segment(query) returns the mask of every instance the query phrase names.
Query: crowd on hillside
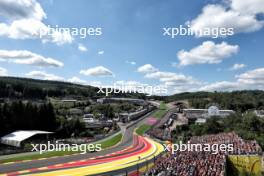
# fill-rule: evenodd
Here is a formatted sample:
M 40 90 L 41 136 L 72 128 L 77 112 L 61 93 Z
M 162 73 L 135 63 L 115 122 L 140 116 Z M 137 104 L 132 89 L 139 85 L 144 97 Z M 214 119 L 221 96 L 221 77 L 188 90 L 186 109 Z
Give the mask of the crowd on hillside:
M 219 144 L 233 144 L 233 151 L 228 153 L 229 154 L 238 155 L 251 154 L 255 154 L 260 152 L 261 151 L 261 147 L 259 145 L 255 140 L 249 141 L 244 140 L 235 133 L 233 132 L 229 132 L 231 133 L 221 133 L 214 135 L 195 136 L 190 139 L 191 143 L 200 143 Z
M 200 151 L 178 151 L 173 154 L 169 152 L 164 156 L 157 159 L 154 167 L 145 175 L 152 176 L 213 176 L 224 176 L 225 169 L 226 155 L 231 154 L 258 154 L 261 150 L 260 146 L 258 145 L 256 141 L 245 141 L 236 134 L 232 132 L 230 133 L 222 133 L 214 135 L 195 136 L 190 139 L 190 143 L 197 144 L 199 143 L 204 144 L 233 144 L 234 148 L 232 152 L 224 153 L 225 152 L 220 152 L 216 154 L 211 154 L 210 152 Z

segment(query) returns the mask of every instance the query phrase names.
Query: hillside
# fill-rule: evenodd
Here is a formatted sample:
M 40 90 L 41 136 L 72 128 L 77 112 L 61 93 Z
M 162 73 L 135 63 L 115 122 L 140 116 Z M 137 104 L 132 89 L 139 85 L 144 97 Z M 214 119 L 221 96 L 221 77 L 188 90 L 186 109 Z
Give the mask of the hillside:
M 21 99 L 44 99 L 48 96 L 49 97 L 59 97 L 63 98 L 68 97 L 75 98 L 73 97 L 82 98 L 88 98 L 86 97 L 92 98 L 103 97 L 104 94 L 97 93 L 99 88 L 87 85 L 73 84 L 74 83 L 65 82 L 53 81 L 33 79 L 28 78 L 8 77 L 0 77 L 0 98 Z M 119 97 L 128 97 L 141 98 L 145 98 L 145 95 L 141 94 L 129 93 L 124 94 L 120 93 L 121 94 L 112 94 L 112 96 Z
M 196 108 L 208 108 L 209 105 L 215 104 L 219 106 L 220 108 L 225 109 L 230 109 L 234 110 L 238 112 L 245 112 L 246 110 L 255 109 L 264 109 L 264 91 L 258 90 L 242 90 L 244 91 L 222 92 L 199 92 L 185 93 L 177 94 L 165 97 L 161 97 L 159 98 L 169 102 L 183 100 L 188 100 L 189 103 L 191 107 Z

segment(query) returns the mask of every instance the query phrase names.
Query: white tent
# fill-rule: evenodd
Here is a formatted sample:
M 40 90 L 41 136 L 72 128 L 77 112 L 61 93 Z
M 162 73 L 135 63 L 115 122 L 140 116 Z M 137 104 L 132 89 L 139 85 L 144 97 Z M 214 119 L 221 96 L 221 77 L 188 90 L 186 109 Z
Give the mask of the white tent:
M 21 142 L 35 135 L 40 134 L 50 134 L 54 132 L 43 131 L 33 130 L 22 131 L 24 130 L 18 130 L 20 131 L 16 131 L 4 136 L 0 138 L 1 143 L 8 145 L 19 147 L 21 146 Z

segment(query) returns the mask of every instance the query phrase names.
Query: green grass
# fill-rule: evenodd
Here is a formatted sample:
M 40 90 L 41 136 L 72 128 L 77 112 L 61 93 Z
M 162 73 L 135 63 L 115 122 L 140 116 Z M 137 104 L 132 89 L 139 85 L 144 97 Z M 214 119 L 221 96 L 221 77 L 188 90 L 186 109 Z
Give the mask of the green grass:
M 104 149 L 114 146 L 120 142 L 122 138 L 122 134 L 119 134 L 107 140 L 100 142 L 102 143 L 98 143 L 96 144 L 101 144 L 102 149 Z
M 46 152 L 41 154 L 37 153 L 31 154 L 33 153 L 23 156 L 19 156 L 11 158 L 5 159 L 0 160 L 0 163 L 4 163 L 11 162 L 27 160 L 31 160 L 43 158 L 48 158 L 52 157 L 59 156 L 69 155 L 77 153 L 81 153 L 81 151 L 70 151 L 66 150 L 68 151 L 54 151 Z M 102 149 L 105 149 L 113 146 L 117 144 L 121 141 L 122 137 L 122 134 L 118 134 L 109 139 L 105 140 L 101 142 L 95 143 L 95 145 L 97 144 L 101 144 Z
M 165 103 L 163 102 L 161 102 L 160 105 L 159 109 L 163 110 L 167 110 L 168 109 Z
M 155 117 L 153 118 L 161 119 L 166 113 L 168 109 L 165 103 L 163 102 L 161 102 L 159 109 L 152 114 L 151 116 Z M 146 124 L 142 124 L 141 126 L 136 129 L 136 133 L 139 135 L 144 135 L 151 127 L 151 125 Z
M 154 112 L 152 115 L 154 118 L 161 119 L 166 113 L 168 109 L 167 108 L 166 104 L 163 102 L 161 102 L 160 106 L 158 111 Z
M 144 132 L 147 132 L 151 127 L 151 126 L 146 124 L 142 124 L 141 126 L 136 129 L 136 133 L 139 135 L 142 135 L 146 133 Z

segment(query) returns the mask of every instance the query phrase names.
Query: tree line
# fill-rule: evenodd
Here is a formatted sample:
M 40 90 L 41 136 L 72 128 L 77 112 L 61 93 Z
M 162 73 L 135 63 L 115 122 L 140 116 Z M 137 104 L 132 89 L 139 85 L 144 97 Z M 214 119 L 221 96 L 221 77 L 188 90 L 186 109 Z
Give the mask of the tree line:
M 35 130 L 54 131 L 56 130 L 59 124 L 57 123 L 56 118 L 53 107 L 51 103 L 37 104 L 33 104 L 29 102 L 25 103 L 21 101 L 14 101 L 16 102 L 8 103 L 4 103 L 0 105 L 0 135 L 2 136 L 16 130 Z
M 55 81 L 40 80 L 25 78 L 5 77 L 1 77 L 0 80 L 0 97 L 2 98 L 19 99 L 44 99 L 47 97 L 93 97 L 97 96 L 97 91 L 100 89 L 90 86 L 85 86 L 81 85 Z
M 210 105 L 215 104 L 221 109 L 230 109 L 242 113 L 248 111 L 246 110 L 260 109 L 264 109 L 264 91 L 258 90 L 242 90 L 244 91 L 222 92 L 200 92 L 186 93 L 182 93 L 164 97 L 160 97 L 158 98 L 162 100 L 168 102 L 183 100 L 188 100 L 190 106 L 194 108 L 208 108 Z
M 82 98 L 100 98 L 105 96 L 105 94 L 100 92 L 98 87 L 92 87 L 94 86 L 75 84 L 67 82 L 55 81 L 41 80 L 28 78 L 8 77 L 0 77 L 0 98 L 19 99 L 44 99 L 47 97 L 60 97 L 65 98 L 63 97 Z M 114 96 L 112 97 L 125 97 L 145 99 L 146 95 L 138 93 L 120 93 L 116 94 L 112 93 L 108 97 Z M 105 88 L 102 89 L 105 90 Z
M 55 132 L 54 137 L 61 138 L 69 137 L 73 134 L 76 136 L 80 135 L 85 129 L 84 123 L 78 118 L 71 119 L 67 119 L 64 117 L 57 115 L 52 104 L 50 103 L 34 103 L 30 102 L 14 101 L 15 102 L 4 103 L 0 104 L 0 137 L 15 131 L 18 130 L 41 130 L 46 131 Z

